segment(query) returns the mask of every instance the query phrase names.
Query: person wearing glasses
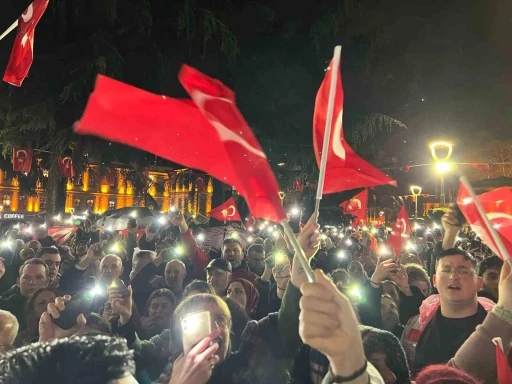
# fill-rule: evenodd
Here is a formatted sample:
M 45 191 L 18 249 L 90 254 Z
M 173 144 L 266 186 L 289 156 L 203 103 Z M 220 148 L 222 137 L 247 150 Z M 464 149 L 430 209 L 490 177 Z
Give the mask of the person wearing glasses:
M 199 293 L 185 298 L 174 311 L 170 324 L 170 329 L 146 341 L 139 340 L 135 333 L 132 317 L 132 308 L 129 298 L 122 298 L 111 292 L 112 310 L 120 315 L 119 328 L 115 331 L 127 339 L 130 347 L 133 351 L 137 367 L 137 377 L 141 379 L 148 374 L 155 361 L 164 357 L 170 357 L 169 362 L 156 382 L 176 384 L 189 383 L 200 384 L 263 383 L 270 384 L 287 382 L 288 376 L 286 363 L 293 357 L 282 343 L 277 327 L 277 313 L 272 313 L 260 321 L 249 321 L 242 334 L 238 348 L 234 350 L 231 338 L 233 330 L 232 314 L 224 300 L 216 295 Z M 192 347 L 186 355 L 183 349 L 182 320 L 186 315 L 209 311 L 211 333 Z M 150 380 L 157 379 L 149 375 Z
M 459 349 L 475 330 L 477 326 L 483 323 L 489 311 L 493 309 L 495 303 L 488 299 L 476 296 L 483 286 L 483 279 L 479 276 L 477 261 L 473 256 L 458 248 L 451 248 L 441 252 L 437 259 L 433 283 L 439 294 L 431 296 L 425 300 L 420 308 L 420 314 L 409 321 L 403 333 L 402 343 L 410 361 L 412 373 L 417 373 L 423 368 L 429 365 L 446 363 L 453 358 Z

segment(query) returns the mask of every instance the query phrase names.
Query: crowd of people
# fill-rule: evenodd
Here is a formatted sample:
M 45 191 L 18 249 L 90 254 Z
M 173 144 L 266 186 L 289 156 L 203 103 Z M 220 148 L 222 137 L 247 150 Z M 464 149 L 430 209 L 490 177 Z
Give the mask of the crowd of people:
M 303 383 L 400 383 L 497 383 L 497 374 L 494 338 L 500 338 L 506 354 L 512 340 L 512 267 L 493 254 L 449 209 L 442 219 L 442 228 L 419 232 L 399 255 L 387 246 L 385 232 L 373 234 L 365 228 L 342 231 L 336 228 L 321 229 L 314 214 L 302 227 L 296 237 L 314 270 L 315 282 L 309 281 L 288 240 L 277 228 L 277 236 L 254 235 L 249 246 L 235 237 L 225 238 L 219 251 L 203 249 L 182 213 L 170 211 L 167 224 L 150 223 L 139 239 L 136 219 L 128 221 L 126 236 L 93 230 L 88 220 L 66 244 L 56 245 L 43 224 L 29 239 L 18 231 L 9 231 L 0 255 L 0 383 L 169 383 L 173 384 L 238 383 Z

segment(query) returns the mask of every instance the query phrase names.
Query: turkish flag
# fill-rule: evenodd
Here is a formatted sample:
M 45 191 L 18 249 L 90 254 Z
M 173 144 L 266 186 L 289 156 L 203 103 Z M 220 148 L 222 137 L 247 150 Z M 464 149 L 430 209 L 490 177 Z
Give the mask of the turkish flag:
M 323 81 L 317 93 L 313 122 L 313 139 L 314 149 L 318 167 L 321 163 L 323 141 L 325 135 L 331 79 L 334 72 L 338 75 L 335 84 L 335 94 L 327 159 L 326 172 L 323 193 L 327 194 L 356 188 L 387 184 L 396 185 L 396 182 L 356 154 L 345 140 L 343 130 L 343 110 L 344 96 L 339 65 L 339 60 L 335 56 L 331 61 Z M 341 54 L 338 50 L 334 55 Z
M 18 27 L 16 36 L 10 58 L 3 78 L 4 82 L 20 87 L 27 76 L 33 61 L 33 52 L 35 29 L 39 21 L 47 8 L 49 0 L 36 0 L 28 6 L 28 7 L 18 20 Z
M 396 256 L 400 257 L 401 253 L 410 237 L 412 231 L 411 226 L 405 206 L 402 206 L 398 216 L 393 226 L 392 231 L 388 239 L 388 244 L 394 251 Z
M 194 175 L 196 183 L 197 191 L 199 193 L 205 193 L 206 191 L 206 177 L 204 173 L 196 172 L 195 171 Z
M 367 214 L 368 190 L 364 190 L 349 200 L 339 205 L 344 211 L 345 214 L 350 214 L 359 218 L 363 225 L 365 224 Z
M 47 229 L 49 234 L 57 244 L 58 245 L 62 245 L 68 241 L 74 233 L 78 230 L 78 226 L 59 226 L 55 227 L 51 227 Z
M 233 185 L 236 189 L 246 200 L 252 214 L 274 221 L 281 221 L 287 217 L 281 204 L 278 185 L 265 154 L 255 136 L 237 107 L 234 92 L 217 80 L 208 77 L 191 67 L 184 65 L 179 73 L 179 80 L 199 109 L 214 128 L 218 136 L 219 144 L 225 152 L 231 165 L 231 171 L 236 181 Z M 227 173 L 227 169 L 216 169 L 216 173 L 210 173 L 222 181 L 221 176 Z
M 13 171 L 17 171 L 21 172 L 26 173 L 30 172 L 32 163 L 33 155 L 33 149 L 27 148 L 17 147 L 13 147 L 12 151 Z
M 71 157 L 58 157 L 58 162 L 62 177 L 69 178 L 73 178 L 75 175 L 75 171 Z
M 512 203 L 512 191 L 507 187 L 503 187 L 476 196 L 486 213 L 487 217 L 497 232 L 509 254 L 512 255 L 512 217 L 511 213 Z M 505 257 L 499 250 L 477 209 L 466 187 L 461 182 L 457 198 L 457 203 L 469 224 L 487 246 L 489 246 L 494 253 L 504 259 Z
M 232 119 L 233 125 L 221 126 L 219 122 L 212 123 L 203 116 L 203 112 L 189 100 L 180 100 L 150 93 L 103 76 L 98 76 L 95 89 L 91 95 L 82 118 L 74 127 L 78 134 L 91 134 L 138 148 L 187 167 L 201 170 L 223 182 L 234 186 L 245 199 L 254 215 L 278 222 L 286 217 L 279 200 L 277 183 L 264 154 L 235 106 L 229 111 L 219 107 L 224 119 Z M 195 84 L 191 85 L 186 69 L 181 75 L 182 80 L 192 94 L 200 97 L 204 94 L 195 90 L 195 86 L 201 86 L 205 83 L 210 87 L 214 81 L 191 69 L 187 71 L 193 71 Z M 214 97 L 202 106 L 210 108 L 210 104 L 216 101 Z M 215 118 L 216 111 L 209 112 L 209 118 Z M 233 103 L 232 100 L 220 99 L 221 103 Z M 223 87 L 221 83 L 215 83 L 219 87 Z
M 235 202 L 233 198 L 230 198 L 220 206 L 216 207 L 210 211 L 209 215 L 213 218 L 220 221 L 242 221 Z

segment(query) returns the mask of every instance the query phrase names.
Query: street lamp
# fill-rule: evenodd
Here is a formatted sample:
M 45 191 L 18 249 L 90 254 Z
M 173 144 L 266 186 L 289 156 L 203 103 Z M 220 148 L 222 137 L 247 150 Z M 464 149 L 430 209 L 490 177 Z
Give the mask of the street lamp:
M 411 186 L 410 188 L 411 192 L 415 199 L 415 219 L 417 219 L 418 215 L 418 198 L 420 195 L 422 191 L 422 188 L 419 186 Z
M 446 203 L 445 199 L 444 184 L 444 174 L 451 170 L 451 165 L 448 161 L 452 154 L 453 149 L 453 145 L 448 142 L 438 141 L 430 144 L 430 148 L 433 159 L 436 161 L 436 169 L 440 176 L 440 203 L 441 207 L 444 207 Z M 448 149 L 444 157 L 439 157 L 437 153 L 437 149 Z

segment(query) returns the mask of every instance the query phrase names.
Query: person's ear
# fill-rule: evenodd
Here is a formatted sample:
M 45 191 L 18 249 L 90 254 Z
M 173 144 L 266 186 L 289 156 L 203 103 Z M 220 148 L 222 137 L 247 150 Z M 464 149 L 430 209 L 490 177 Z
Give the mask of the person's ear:
M 483 287 L 484 281 L 483 283 L 483 278 L 479 276 L 477 279 L 477 284 L 479 292 Z
M 19 276 L 16 280 L 16 284 L 19 288 L 20 284 L 20 280 Z
M 432 285 L 435 289 L 436 287 L 436 275 L 435 273 L 432 277 Z

